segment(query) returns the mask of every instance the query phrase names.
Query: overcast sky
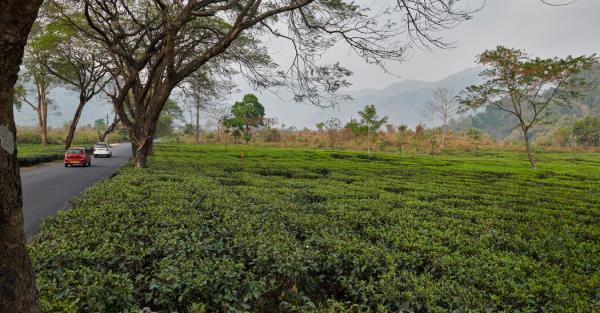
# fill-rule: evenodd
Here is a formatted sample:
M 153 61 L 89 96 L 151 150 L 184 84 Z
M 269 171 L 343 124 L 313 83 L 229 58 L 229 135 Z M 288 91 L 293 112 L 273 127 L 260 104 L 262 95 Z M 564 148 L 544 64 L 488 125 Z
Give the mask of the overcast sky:
M 448 41 L 455 43 L 456 47 L 449 50 L 424 51 L 414 48 L 408 61 L 388 65 L 389 71 L 403 78 L 431 81 L 435 81 L 449 75 L 474 66 L 474 62 L 476 55 L 499 44 L 525 50 L 533 55 L 544 57 L 586 54 L 600 52 L 600 0 L 579 0 L 567 6 L 555 7 L 545 5 L 539 0 L 487 0 L 483 9 L 473 15 L 473 19 L 465 22 L 453 29 L 441 32 L 440 35 Z M 360 58 L 349 52 L 347 47 L 335 47 L 324 58 L 325 63 L 339 61 L 354 72 L 351 90 L 370 88 L 380 88 L 402 79 L 385 73 L 375 66 L 365 64 Z M 288 49 L 280 48 L 275 51 L 273 58 L 281 65 L 289 64 L 286 57 L 289 53 Z M 481 4 L 483 0 L 463 0 L 458 2 L 474 6 Z M 551 3 L 560 3 L 569 0 L 546 0 Z
M 579 0 L 567 6 L 553 7 L 542 4 L 540 0 L 487 0 L 483 9 L 474 15 L 472 20 L 463 23 L 457 27 L 438 34 L 450 42 L 454 42 L 456 47 L 449 50 L 424 51 L 414 48 L 409 59 L 402 63 L 389 64 L 388 70 L 398 76 L 387 74 L 375 66 L 367 65 L 358 57 L 349 52 L 347 47 L 337 46 L 324 56 L 323 64 L 338 62 L 355 72 L 350 79 L 353 85 L 348 90 L 354 90 L 371 88 L 380 89 L 403 79 L 435 81 L 468 68 L 475 67 L 474 58 L 485 49 L 492 49 L 498 44 L 527 50 L 532 55 L 545 57 L 588 54 L 600 52 L 600 0 Z M 240 83 L 239 91 L 224 103 L 231 104 L 247 92 L 256 92 L 265 106 L 268 116 L 280 117 L 280 121 L 288 125 L 305 126 L 314 126 L 314 124 L 301 124 L 299 116 L 319 114 L 329 114 L 331 110 L 320 110 L 310 105 L 294 103 L 291 99 L 268 97 L 263 93 L 252 90 Z M 84 109 L 81 124 L 92 123 L 95 119 L 104 117 L 110 110 L 110 106 L 102 102 Z M 52 94 L 61 101 L 62 116 L 50 115 L 49 119 L 51 126 L 59 126 L 72 115 L 74 98 L 67 102 L 63 96 Z M 291 55 L 290 48 L 275 42 L 270 44 L 273 59 L 283 67 L 288 66 Z M 16 116 L 18 125 L 35 125 L 36 114 L 25 106 Z M 479 5 L 483 0 L 459 0 L 460 4 Z M 360 3 L 382 3 L 382 0 L 356 0 Z M 569 0 L 547 0 L 555 3 Z

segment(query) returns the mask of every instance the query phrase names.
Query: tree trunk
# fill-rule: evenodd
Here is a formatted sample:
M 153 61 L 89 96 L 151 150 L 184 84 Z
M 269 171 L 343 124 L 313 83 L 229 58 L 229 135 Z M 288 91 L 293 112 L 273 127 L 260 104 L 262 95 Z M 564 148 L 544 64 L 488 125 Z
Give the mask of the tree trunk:
M 80 100 L 72 121 L 71 122 L 65 143 L 65 150 L 69 148 L 71 146 L 77 126 L 80 119 L 81 114 L 84 107 L 87 102 L 85 98 L 80 96 Z
M 533 153 L 529 136 L 527 128 L 523 128 L 522 127 L 525 140 L 526 149 L 528 157 L 529 160 L 533 169 L 535 169 L 537 168 L 537 164 L 535 159 Z
M 196 103 L 195 125 L 195 144 L 199 144 L 200 142 L 200 128 L 199 124 L 200 114 L 200 105 Z
M 29 31 L 42 1 L 3 0 L 0 12 L 0 74 L 0 196 L 0 242 L 0 312 L 18 312 L 23 313 L 40 312 L 34 275 L 31 263 L 27 253 L 27 244 L 23 226 L 21 181 L 16 148 L 16 129 L 14 121 L 13 106 L 14 85 L 17 81 L 17 77 Z
M 447 125 L 444 125 L 442 130 L 442 134 L 440 144 L 440 150 L 444 150 L 445 149 L 445 145 L 447 134 Z
M 46 141 L 47 139 L 43 134 L 44 125 L 43 122 L 42 110 L 38 102 L 38 109 L 36 110 L 38 117 L 38 126 L 40 134 L 40 143 L 44 146 L 46 145 Z
M 146 124 L 143 126 L 135 126 L 130 129 L 130 134 L 132 150 L 132 158 L 134 161 L 134 167 L 139 168 L 143 168 L 147 167 L 147 156 L 152 153 L 152 145 L 153 141 L 154 129 L 148 129 Z
M 150 138 L 149 141 L 147 151 L 148 149 L 148 151 L 147 155 L 149 156 L 153 156 L 154 154 L 153 145 L 154 141 L 153 143 L 153 138 Z
M 117 116 L 115 116 L 115 118 L 112 123 L 100 137 L 100 141 L 103 142 L 105 142 L 107 137 L 109 133 L 113 132 L 119 122 L 119 120 Z
M 134 167 L 139 168 L 143 168 L 147 167 L 147 156 L 149 155 L 151 148 L 151 144 L 148 140 L 142 141 L 144 142 L 134 144 L 132 141 L 132 146 L 135 151 L 135 152 L 133 156 L 134 163 Z
M 371 138 L 370 140 L 371 134 L 370 127 L 367 128 L 368 131 L 367 138 L 368 154 L 370 154 L 371 150 L 370 152 Z
M 575 164 L 576 162 L 576 143 L 577 145 L 576 139 L 574 134 L 573 133 L 570 137 L 572 153 L 572 163 Z
M 47 102 L 47 91 L 45 87 L 44 83 L 38 83 L 38 113 L 40 132 L 41 144 L 46 147 L 47 143 L 47 115 L 48 111 Z

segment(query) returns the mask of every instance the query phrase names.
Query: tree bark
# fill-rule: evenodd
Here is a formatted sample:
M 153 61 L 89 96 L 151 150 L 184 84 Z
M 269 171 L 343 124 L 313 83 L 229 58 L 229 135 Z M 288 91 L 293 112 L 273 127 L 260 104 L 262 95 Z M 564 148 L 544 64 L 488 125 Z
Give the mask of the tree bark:
M 13 102 L 14 88 L 28 35 L 42 0 L 25 1 L 21 0 L 3 0 L 0 10 L 0 74 L 0 130 L 0 196 L 0 242 L 0 312 L 20 312 L 25 313 L 40 312 L 34 275 L 31 263 L 27 253 L 26 237 L 23 228 L 22 201 L 22 195 L 19 166 L 17 161 L 16 138 L 16 129 L 13 112 Z
M 371 151 L 370 148 L 371 144 L 371 140 L 370 138 L 371 136 L 371 132 L 370 127 L 367 127 L 367 133 L 368 131 L 367 138 L 368 153 L 369 155 Z
M 39 127 L 41 144 L 45 147 L 47 144 L 47 115 L 48 111 L 47 100 L 47 86 L 45 81 L 41 80 L 36 80 L 36 86 L 38 97 L 37 105 L 38 123 Z
M 139 168 L 143 168 L 147 167 L 147 157 L 152 151 L 152 146 L 155 129 L 149 125 L 146 125 L 130 128 L 130 135 L 132 150 L 132 158 L 134 161 L 134 167 Z
M 75 132 L 82 113 L 82 111 L 87 102 L 85 98 L 86 97 L 80 97 L 80 100 L 72 121 L 69 128 L 65 143 L 65 150 L 71 147 Z
M 134 159 L 134 167 L 139 168 L 146 168 L 147 166 L 147 158 L 149 150 L 149 144 L 144 144 L 136 149 L 137 151 L 136 155 Z
M 196 110 L 195 115 L 195 144 L 199 144 L 200 142 L 200 128 L 199 124 L 200 114 L 200 106 L 198 102 L 195 107 Z
M 41 141 L 43 146 L 46 146 L 48 141 L 47 130 L 47 121 L 48 109 L 46 96 L 46 91 L 44 90 L 42 94 L 42 100 L 40 104 L 41 105 L 42 113 L 41 137 Z
M 115 116 L 115 118 L 112 123 L 100 137 L 101 138 L 99 138 L 101 142 L 105 142 L 107 137 L 109 133 L 113 132 L 119 122 L 119 120 L 117 116 Z
M 523 132 L 525 140 L 526 149 L 528 157 L 529 160 L 533 169 L 535 169 L 537 168 L 537 164 L 535 159 L 533 153 L 529 136 L 527 128 L 523 128 Z
M 444 150 L 445 149 L 446 135 L 447 137 L 448 128 L 446 123 L 444 126 L 443 126 L 441 139 L 440 144 L 440 150 Z

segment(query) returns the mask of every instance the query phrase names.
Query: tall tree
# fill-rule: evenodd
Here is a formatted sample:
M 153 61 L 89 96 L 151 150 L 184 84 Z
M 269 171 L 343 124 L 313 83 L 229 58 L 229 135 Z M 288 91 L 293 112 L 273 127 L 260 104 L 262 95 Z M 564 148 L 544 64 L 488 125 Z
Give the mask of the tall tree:
M 448 125 L 450 120 L 456 113 L 458 109 L 458 103 L 453 92 L 447 88 L 439 87 L 434 89 L 432 100 L 425 105 L 426 114 L 434 120 L 439 119 L 442 124 L 442 128 L 440 144 L 440 149 L 444 150 L 448 131 Z
M 89 41 L 70 24 L 61 19 L 44 24 L 40 23 L 42 28 L 40 37 L 44 43 L 43 49 L 47 51 L 47 57 L 43 59 L 43 64 L 48 72 L 59 80 L 69 89 L 78 93 L 78 103 L 65 140 L 65 150 L 71 146 L 80 117 L 86 104 L 102 91 L 109 82 L 109 77 L 106 65 L 108 60 L 101 50 L 98 44 Z
M 367 133 L 367 141 L 368 153 L 372 152 L 371 151 L 371 141 L 372 133 L 377 131 L 380 127 L 386 123 L 388 119 L 387 116 L 379 119 L 376 109 L 374 105 L 367 105 L 362 111 L 358 111 L 361 118 L 360 123 L 366 129 Z
M 532 167 L 537 168 L 531 145 L 530 130 L 538 124 L 549 121 L 554 106 L 568 105 L 570 99 L 578 96 L 578 89 L 582 87 L 582 81 L 576 75 L 582 71 L 590 68 L 597 61 L 595 55 L 574 57 L 544 59 L 531 57 L 522 50 L 499 46 L 492 50 L 486 50 L 478 58 L 477 62 L 487 68 L 479 75 L 487 79 L 483 84 L 468 87 L 460 94 L 460 102 L 463 109 L 475 109 L 487 106 L 493 106 L 512 115 L 517 119 L 524 138 L 527 154 Z
M 235 72 L 231 69 L 221 66 L 213 66 L 215 67 L 201 69 L 191 75 L 186 79 L 182 88 L 183 93 L 191 99 L 191 107 L 194 112 L 194 125 L 195 143 L 199 145 L 200 139 L 200 111 L 209 110 L 211 106 L 215 107 L 215 101 L 223 98 L 231 93 L 235 85 L 230 79 Z M 218 127 L 220 122 L 217 123 Z
M 20 173 L 17 159 L 16 136 L 16 130 L 13 112 L 13 102 L 17 78 L 29 32 L 36 17 L 42 0 L 3 0 L 0 9 L 0 74 L 0 131 L 0 305 L 0 312 L 21 312 L 25 313 L 40 312 L 33 270 L 27 251 L 26 237 L 23 229 L 22 196 Z
M 51 54 L 51 50 L 46 36 L 44 36 L 44 25 L 39 22 L 35 22 L 29 36 L 29 41 L 25 49 L 24 66 L 25 73 L 21 77 L 21 84 L 25 87 L 20 87 L 24 92 L 20 94 L 22 102 L 26 103 L 37 113 L 41 144 L 45 146 L 47 142 L 48 112 L 56 110 L 56 107 L 53 101 L 49 96 L 51 88 L 55 86 L 56 80 L 44 65 Z M 34 95 L 33 99 L 30 98 Z
M 112 60 L 114 78 L 117 82 L 113 101 L 122 122 L 129 130 L 133 148 L 135 166 L 144 168 L 147 151 L 153 137 L 160 112 L 173 89 L 193 73 L 215 58 L 223 58 L 242 65 L 242 72 L 255 86 L 264 87 L 269 85 L 270 80 L 265 78 L 248 53 L 255 52 L 258 58 L 265 49 L 259 39 L 267 34 L 290 41 L 296 56 L 287 74 L 298 99 L 319 104 L 319 95 L 333 94 L 340 88 L 347 85 L 345 78 L 351 73 L 339 65 L 317 65 L 318 56 L 338 42 L 344 42 L 367 62 L 384 66 L 386 60 L 403 61 L 410 42 L 406 43 L 407 33 L 412 40 L 441 47 L 448 46 L 434 34 L 440 30 L 453 27 L 470 16 L 468 12 L 446 0 L 402 0 L 376 10 L 360 6 L 353 2 L 304 0 L 296 1 L 227 0 L 218 2 L 198 0 L 183 1 L 137 0 L 54 0 L 63 11 L 83 12 L 92 31 L 86 32 L 90 39 L 101 43 Z M 392 15 L 397 15 L 403 23 L 382 22 Z

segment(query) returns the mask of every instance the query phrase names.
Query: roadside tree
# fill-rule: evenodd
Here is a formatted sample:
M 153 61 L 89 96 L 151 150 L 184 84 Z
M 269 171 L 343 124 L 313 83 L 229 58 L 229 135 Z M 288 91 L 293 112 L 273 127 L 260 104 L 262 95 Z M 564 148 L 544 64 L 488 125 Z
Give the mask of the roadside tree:
M 40 309 L 33 270 L 27 250 L 27 241 L 23 227 L 22 196 L 20 173 L 17 157 L 16 136 L 16 129 L 13 112 L 15 88 L 28 36 L 42 2 L 41 0 L 3 0 L 0 9 L 0 74 L 0 130 L 0 312 L 38 313 Z
M 17 89 L 21 103 L 26 103 L 37 114 L 37 118 L 41 144 L 45 146 L 48 140 L 48 112 L 56 111 L 57 107 L 53 100 L 49 97 L 50 91 L 57 84 L 57 80 L 49 71 L 45 65 L 50 57 L 51 53 L 49 46 L 54 43 L 49 43 L 44 35 L 44 26 L 39 22 L 35 22 L 29 35 L 28 43 L 26 46 L 23 61 L 23 74 L 20 78 L 20 85 Z
M 109 61 L 102 51 L 100 46 L 94 42 L 86 39 L 73 25 L 62 20 L 45 23 L 39 22 L 41 28 L 37 46 L 41 50 L 45 51 L 46 56 L 41 61 L 45 71 L 56 78 L 55 83 L 61 83 L 70 90 L 78 94 L 78 103 L 73 118 L 70 123 L 64 146 L 67 150 L 71 145 L 84 107 L 96 96 L 103 91 L 105 86 L 109 83 L 109 75 L 106 65 Z

